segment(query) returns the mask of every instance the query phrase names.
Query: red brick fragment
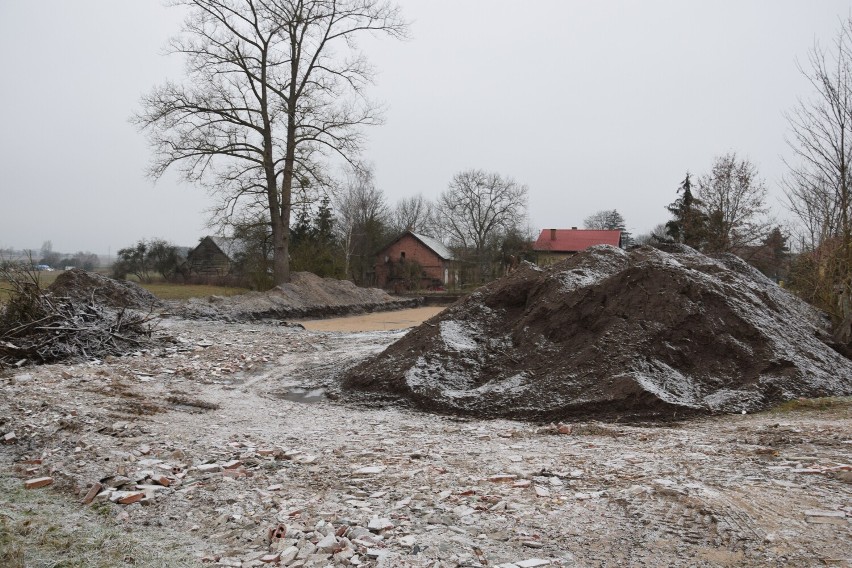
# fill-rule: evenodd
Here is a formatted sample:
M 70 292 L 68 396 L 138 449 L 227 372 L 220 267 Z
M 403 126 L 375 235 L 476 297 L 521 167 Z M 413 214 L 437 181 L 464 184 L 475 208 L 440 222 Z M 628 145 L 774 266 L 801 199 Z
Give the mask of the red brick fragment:
M 164 475 L 155 475 L 151 478 L 154 482 L 162 486 L 166 487 L 170 486 L 171 482 L 169 478 Z
M 142 500 L 145 496 L 145 492 L 130 492 L 117 500 L 118 503 L 123 504 L 131 504 Z
M 90 504 L 94 499 L 103 489 L 103 485 L 99 482 L 95 482 L 91 487 L 83 499 L 81 504 Z
M 52 477 L 42 477 L 40 478 L 36 478 L 25 480 L 24 484 L 26 489 L 35 489 L 50 485 L 54 481 Z

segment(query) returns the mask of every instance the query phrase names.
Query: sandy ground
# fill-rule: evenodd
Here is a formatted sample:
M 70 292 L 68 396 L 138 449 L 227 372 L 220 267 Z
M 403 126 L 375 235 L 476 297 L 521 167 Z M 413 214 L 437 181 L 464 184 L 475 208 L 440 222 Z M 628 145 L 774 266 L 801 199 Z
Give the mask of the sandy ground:
M 399 339 L 405 331 L 305 331 L 272 324 L 229 324 L 165 319 L 161 330 L 177 339 L 174 346 L 96 362 L 24 368 L 0 376 L 0 459 L 0 558 L 10 566 L 255 566 L 320 567 L 357 566 L 453 568 L 567 566 L 852 566 L 852 410 L 848 402 L 748 415 L 725 415 L 662 425 L 577 422 L 562 427 L 502 420 L 470 420 L 397 408 L 348 406 L 334 383 L 339 372 Z M 53 485 L 25 492 L 23 480 L 51 476 Z M 97 482 L 104 488 L 90 505 L 79 502 Z M 375 314 L 383 326 L 414 314 Z M 132 504 L 112 503 L 127 493 L 145 495 Z M 54 547 L 49 536 L 68 535 Z M 363 328 L 356 317 L 348 329 Z
M 417 325 L 443 311 L 444 307 L 429 306 L 411 309 L 383 312 L 346 317 L 318 320 L 296 320 L 296 322 L 302 324 L 307 330 L 314 331 L 360 332 L 371 331 L 382 331 L 406 329 Z

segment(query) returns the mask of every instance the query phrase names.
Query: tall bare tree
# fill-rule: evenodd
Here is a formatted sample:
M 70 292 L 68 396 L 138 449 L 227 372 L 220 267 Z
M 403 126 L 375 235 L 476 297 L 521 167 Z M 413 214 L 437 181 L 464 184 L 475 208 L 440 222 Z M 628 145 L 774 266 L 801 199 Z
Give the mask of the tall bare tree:
M 385 0 L 173 0 L 172 4 L 189 8 L 182 34 L 170 41 L 170 51 L 186 58 L 187 85 L 164 83 L 142 98 L 142 110 L 132 120 L 148 133 L 155 155 L 150 172 L 156 178 L 176 164 L 187 180 L 204 182 L 223 199 L 222 214 L 233 212 L 241 200 L 263 201 L 269 212 L 273 245 L 273 278 L 275 285 L 289 280 L 289 230 L 293 192 L 324 181 L 322 163 L 335 154 L 354 164 L 363 139 L 359 126 L 380 124 L 380 108 L 366 98 L 365 88 L 372 83 L 373 71 L 355 43 L 358 36 L 372 32 L 402 38 L 408 31 L 397 7 Z
M 785 181 L 785 188 L 790 208 L 801 220 L 806 232 L 807 247 L 814 248 L 827 238 L 840 237 L 847 252 L 852 250 L 852 227 L 850 223 L 850 209 L 852 203 L 852 108 L 852 18 L 842 25 L 830 49 L 817 44 L 811 50 L 808 58 L 809 68 L 800 67 L 801 72 L 811 84 L 813 92 L 811 98 L 800 100 L 796 108 L 786 115 L 791 133 L 788 144 L 793 152 L 793 159 L 788 162 L 790 172 Z
M 804 230 L 800 240 L 806 254 L 799 257 L 806 269 L 794 270 L 794 286 L 834 317 L 836 339 L 845 342 L 852 340 L 852 16 L 842 24 L 830 47 L 826 48 L 816 44 L 809 53 L 808 68 L 800 66 L 800 70 L 811 84 L 812 92 L 810 98 L 800 100 L 796 108 L 787 115 L 791 133 L 788 142 L 794 157 L 787 163 L 791 170 L 785 181 L 789 207 L 800 219 Z
M 703 249 L 707 252 L 731 252 L 746 256 L 753 246 L 762 243 L 768 233 L 770 227 L 766 217 L 768 210 L 766 203 L 767 190 L 765 183 L 759 176 L 756 166 L 747 159 L 739 159 L 734 151 L 715 158 L 710 172 L 698 178 L 697 198 L 701 203 L 706 219 L 706 243 Z
M 468 170 L 456 174 L 445 191 L 440 196 L 437 205 L 437 215 L 446 238 L 453 246 L 471 251 L 479 268 L 480 276 L 487 262 L 486 253 L 489 246 L 496 247 L 498 239 L 510 230 L 524 225 L 527 214 L 527 202 L 528 188 L 510 178 L 480 170 Z

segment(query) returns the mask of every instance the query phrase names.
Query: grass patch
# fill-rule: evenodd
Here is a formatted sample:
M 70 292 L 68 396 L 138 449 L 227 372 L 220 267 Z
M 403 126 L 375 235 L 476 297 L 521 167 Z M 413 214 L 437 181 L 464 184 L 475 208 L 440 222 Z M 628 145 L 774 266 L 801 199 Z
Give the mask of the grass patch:
M 41 271 L 35 272 L 39 281 L 39 286 L 43 289 L 52 284 L 62 272 L 57 270 L 53 271 Z M 11 284 L 4 280 L 0 280 L 0 303 L 3 303 L 9 300 L 11 289 Z
M 144 288 L 159 298 L 165 300 L 183 300 L 193 298 L 201 298 L 213 295 L 224 296 L 230 296 L 239 295 L 247 292 L 249 290 L 242 288 L 208 285 L 188 284 L 157 282 L 145 284 L 139 284 Z
M 120 524 L 115 518 L 116 506 L 106 505 L 108 511 L 99 513 L 72 501 L 54 489 L 25 490 L 20 480 L 0 472 L 0 566 L 7 568 L 57 567 L 102 568 L 125 566 L 156 568 L 195 566 L 196 562 L 187 552 L 187 543 L 179 541 L 179 537 L 163 538 L 163 532 L 144 527 Z
M 798 398 L 783 403 L 775 407 L 772 411 L 781 412 L 787 412 L 807 410 L 817 410 L 821 411 L 833 409 L 848 409 L 852 408 L 852 397 L 825 397 L 821 398 Z

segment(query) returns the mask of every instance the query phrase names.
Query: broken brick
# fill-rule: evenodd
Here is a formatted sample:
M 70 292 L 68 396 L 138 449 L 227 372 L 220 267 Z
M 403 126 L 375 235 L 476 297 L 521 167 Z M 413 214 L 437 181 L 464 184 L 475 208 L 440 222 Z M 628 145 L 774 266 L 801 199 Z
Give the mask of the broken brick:
M 92 502 L 95 498 L 103 489 L 103 485 L 99 482 L 95 482 L 91 487 L 87 493 L 82 500 L 82 504 L 88 504 Z
M 40 478 L 36 478 L 25 480 L 24 484 L 26 489 L 35 489 L 47 486 L 53 483 L 53 477 L 42 477 Z

